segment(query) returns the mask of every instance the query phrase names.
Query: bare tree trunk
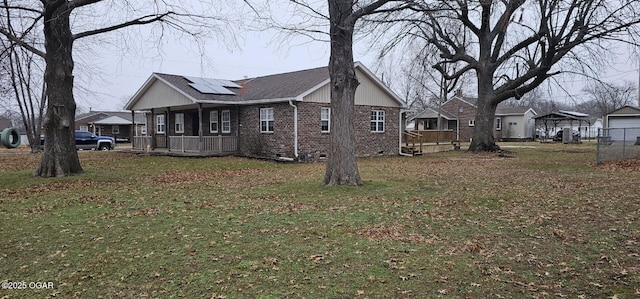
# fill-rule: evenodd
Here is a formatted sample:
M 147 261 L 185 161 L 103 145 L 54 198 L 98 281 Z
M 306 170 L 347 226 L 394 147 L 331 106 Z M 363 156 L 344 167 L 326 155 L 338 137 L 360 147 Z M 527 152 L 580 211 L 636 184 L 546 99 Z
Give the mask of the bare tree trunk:
M 355 147 L 356 142 L 354 121 L 355 113 L 355 92 L 359 83 L 356 77 L 353 56 L 353 37 L 355 21 L 352 17 L 352 1 L 329 0 L 331 47 L 331 52 L 329 64 L 329 70 L 331 82 L 331 120 L 332 126 L 330 151 L 324 181 L 326 185 L 362 185 L 358 168 Z
M 32 85 L 33 82 L 32 77 L 34 73 L 32 66 L 34 65 L 33 56 L 35 54 L 20 51 L 14 48 L 9 55 L 9 67 L 14 94 L 20 111 L 21 120 L 27 136 L 32 153 L 38 153 L 40 150 L 40 129 L 42 125 L 42 118 L 44 111 L 44 106 L 46 102 L 44 93 L 45 85 L 43 82 L 41 95 L 38 100 L 34 95 L 34 91 Z M 37 106 L 37 110 L 34 102 Z
M 469 151 L 479 152 L 486 151 L 497 151 L 501 148 L 495 143 L 495 139 L 493 135 L 493 127 L 497 105 L 495 98 L 492 80 L 493 76 L 491 73 L 485 72 L 483 73 L 478 73 L 478 89 L 477 112 L 475 121 L 473 139 L 469 148 Z
M 27 126 L 27 132 L 29 139 L 32 154 L 40 151 L 40 138 L 45 107 L 47 103 L 46 86 L 46 82 L 43 81 L 41 94 L 37 109 L 37 114 L 31 106 L 31 115 L 30 120 Z M 33 104 L 33 101 L 30 103 Z
M 43 177 L 64 176 L 83 172 L 75 147 L 74 120 L 76 107 L 73 94 L 73 71 L 74 65 L 72 55 L 73 36 L 70 28 L 69 17 L 72 10 L 58 0 L 57 4 L 45 4 L 44 17 L 44 28 L 46 55 L 45 81 L 47 85 L 46 92 L 48 101 L 47 111 L 44 120 L 43 127 L 45 139 L 44 153 L 39 167 L 33 175 Z
M 473 139 L 469 148 L 469 151 L 480 152 L 485 151 L 494 152 L 500 150 L 500 147 L 496 144 L 493 132 L 493 127 L 496 109 L 496 105 L 491 104 L 490 101 L 477 100 L 478 105 L 474 130 Z

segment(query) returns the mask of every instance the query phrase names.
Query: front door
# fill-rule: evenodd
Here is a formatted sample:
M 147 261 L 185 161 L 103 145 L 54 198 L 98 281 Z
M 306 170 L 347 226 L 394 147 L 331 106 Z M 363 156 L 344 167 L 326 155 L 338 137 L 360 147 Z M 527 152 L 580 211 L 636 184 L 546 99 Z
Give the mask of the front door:
M 198 132 L 199 130 L 199 122 L 198 113 L 190 113 L 192 132 L 192 136 L 199 136 Z

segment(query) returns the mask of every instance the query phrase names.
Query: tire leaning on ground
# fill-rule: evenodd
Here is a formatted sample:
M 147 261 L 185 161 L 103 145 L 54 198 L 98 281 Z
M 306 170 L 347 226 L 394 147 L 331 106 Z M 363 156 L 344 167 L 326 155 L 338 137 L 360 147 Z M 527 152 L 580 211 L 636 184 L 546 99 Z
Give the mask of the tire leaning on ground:
M 19 146 L 20 144 L 20 136 L 18 130 L 14 127 L 10 128 L 7 128 L 3 130 L 0 136 L 0 141 L 2 145 L 8 148 L 15 148 Z

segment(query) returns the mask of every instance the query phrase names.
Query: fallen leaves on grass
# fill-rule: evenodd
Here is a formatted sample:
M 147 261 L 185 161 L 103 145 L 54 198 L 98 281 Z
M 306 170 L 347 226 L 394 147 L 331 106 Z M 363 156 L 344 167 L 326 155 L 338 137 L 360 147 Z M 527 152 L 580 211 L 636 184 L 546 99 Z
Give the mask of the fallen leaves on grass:
M 170 185 L 174 184 L 197 183 L 206 180 L 211 180 L 219 178 L 229 178 L 258 173 L 260 170 L 252 169 L 237 169 L 235 170 L 222 170 L 200 171 L 167 171 L 157 176 L 148 178 L 148 180 L 160 184 L 166 184 Z
M 608 171 L 619 171 L 619 170 L 632 172 L 636 172 L 640 171 L 640 158 L 632 158 L 630 159 L 620 160 L 608 161 L 604 162 L 599 165 L 599 168 Z
M 364 228 L 359 230 L 358 233 L 372 240 L 381 241 L 397 241 L 411 243 L 430 243 L 433 241 L 417 234 L 405 234 L 402 226 L 398 225 L 387 226 L 383 225 L 376 225 L 376 226 Z

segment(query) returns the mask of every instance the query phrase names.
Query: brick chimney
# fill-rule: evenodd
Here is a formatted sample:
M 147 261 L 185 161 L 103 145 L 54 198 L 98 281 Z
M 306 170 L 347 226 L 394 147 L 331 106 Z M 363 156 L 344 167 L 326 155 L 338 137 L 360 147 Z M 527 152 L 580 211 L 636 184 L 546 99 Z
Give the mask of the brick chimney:
M 455 92 L 455 96 L 462 98 L 463 96 L 462 91 L 461 89 L 457 89 Z
M 245 79 L 246 80 L 242 80 L 240 84 L 241 86 L 240 91 L 239 89 L 238 95 L 241 96 L 245 93 L 246 89 L 246 84 L 247 80 Z

